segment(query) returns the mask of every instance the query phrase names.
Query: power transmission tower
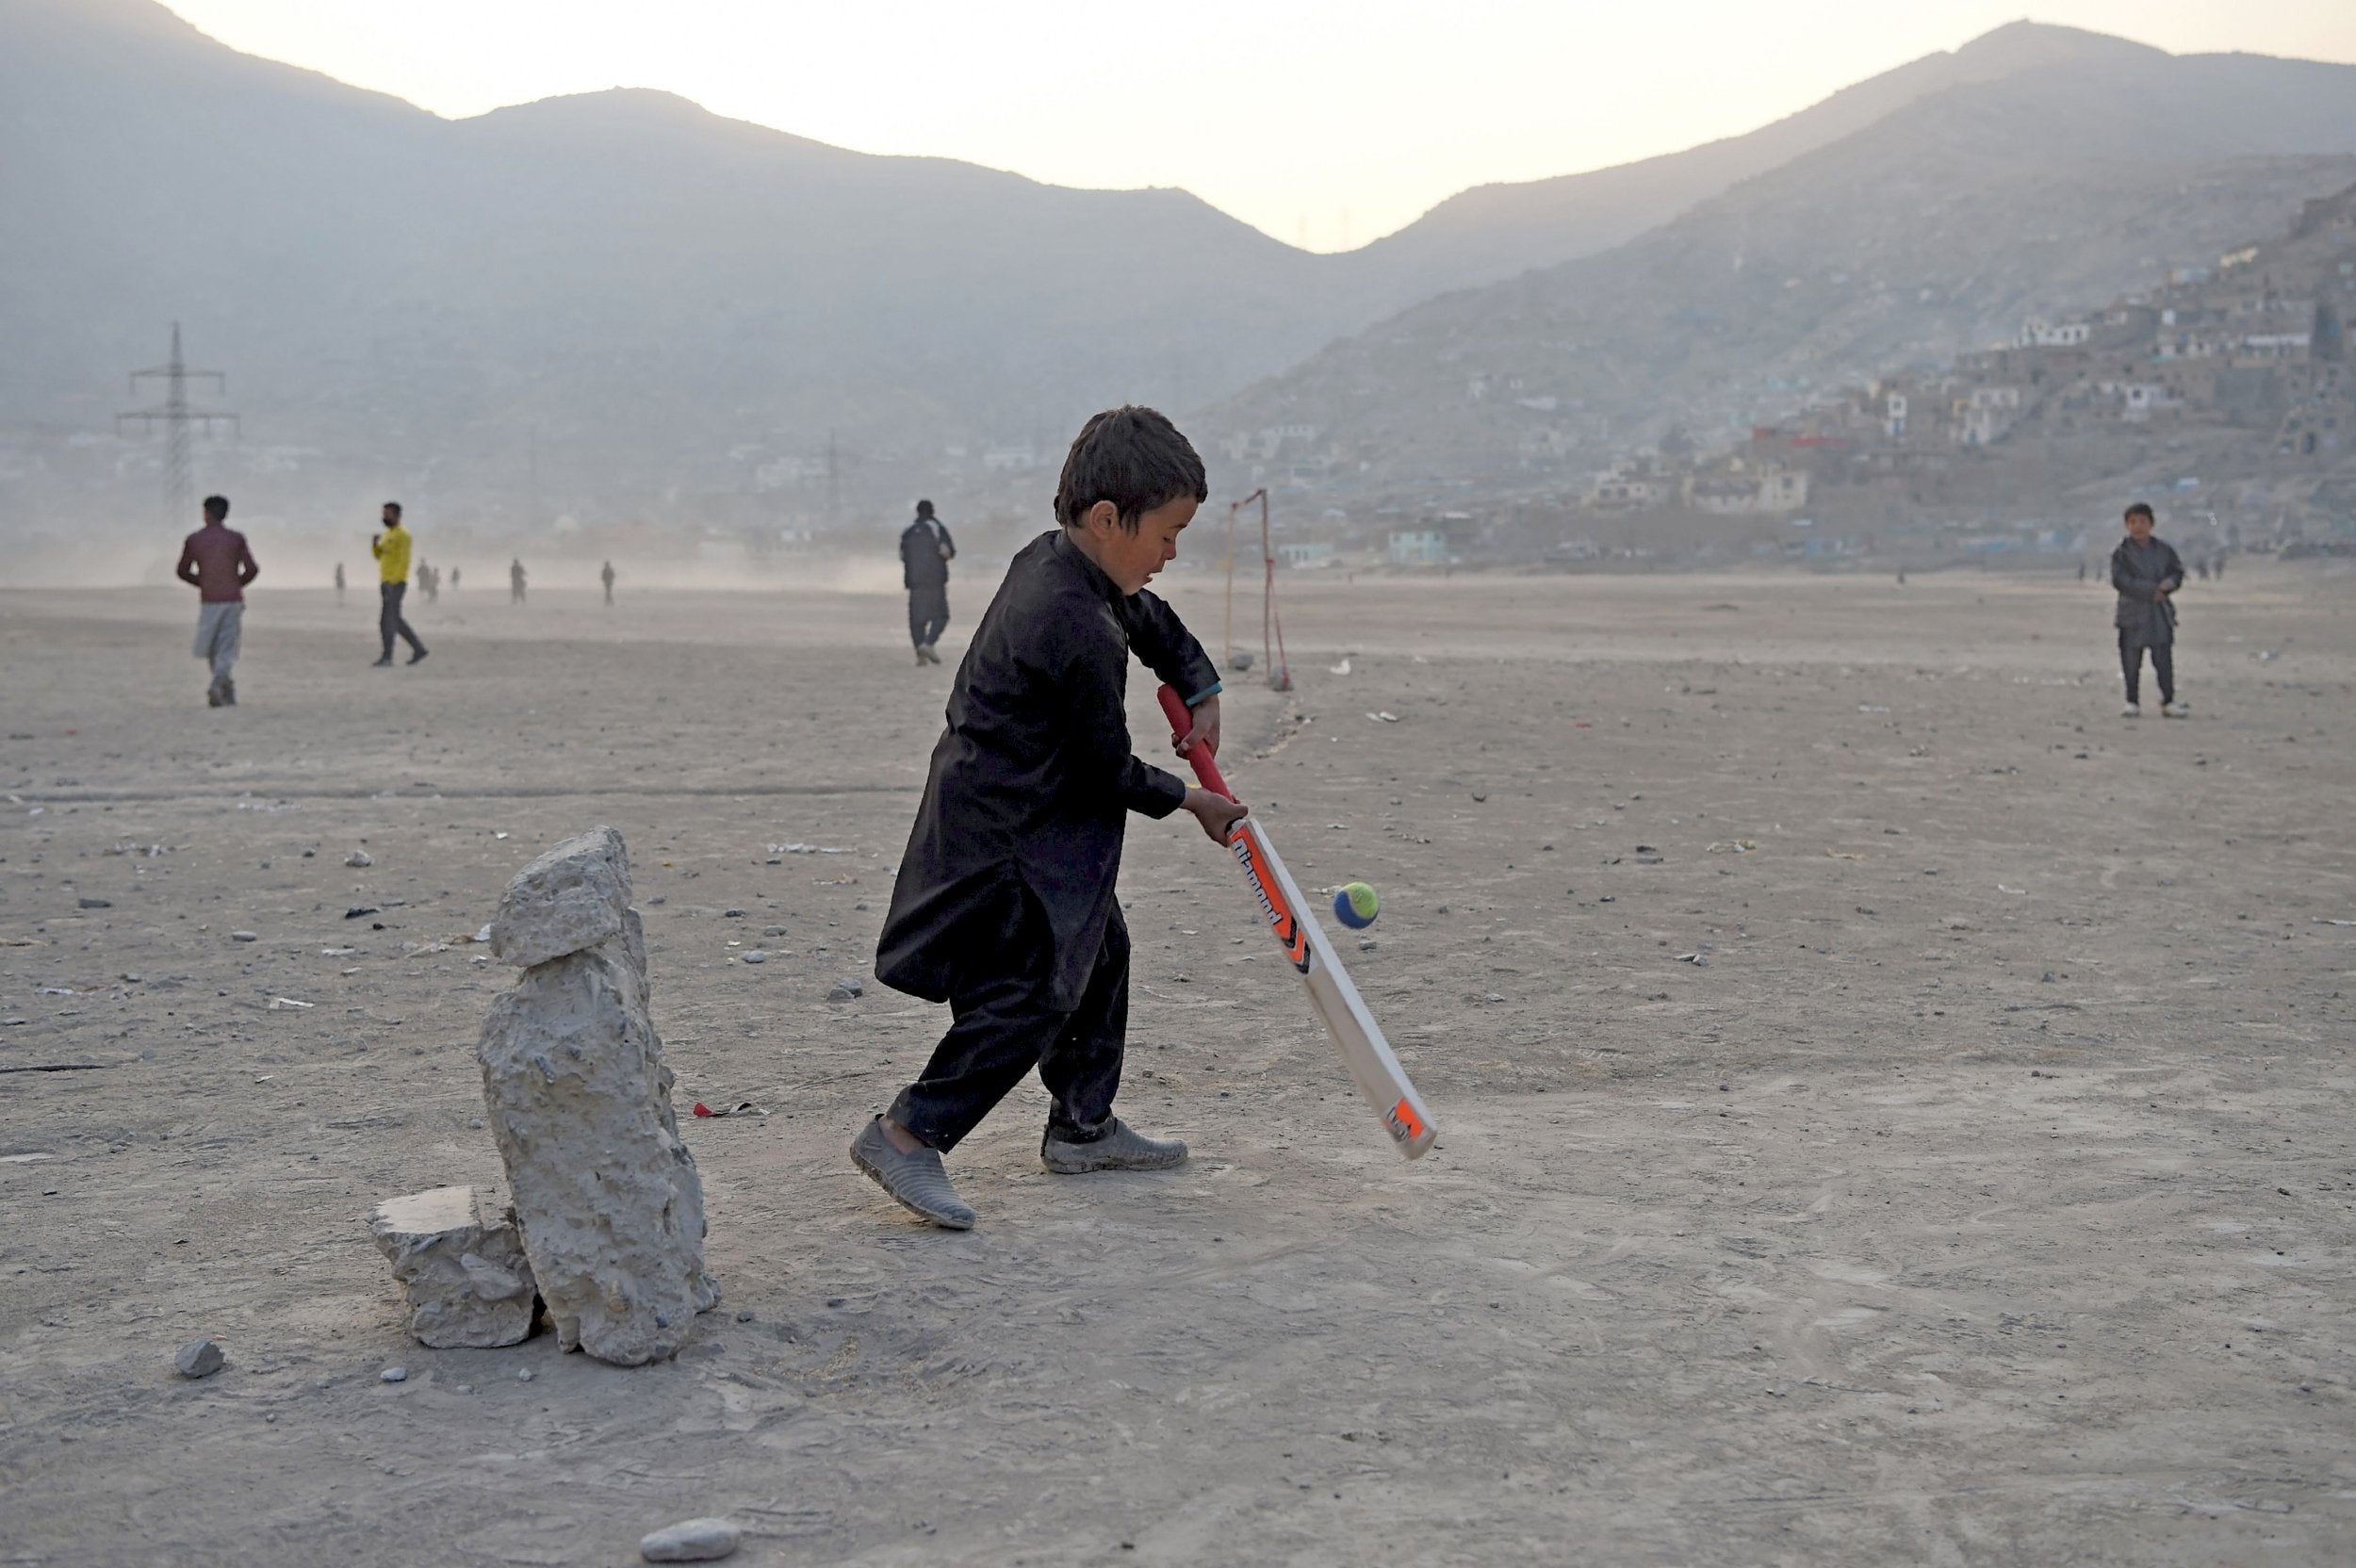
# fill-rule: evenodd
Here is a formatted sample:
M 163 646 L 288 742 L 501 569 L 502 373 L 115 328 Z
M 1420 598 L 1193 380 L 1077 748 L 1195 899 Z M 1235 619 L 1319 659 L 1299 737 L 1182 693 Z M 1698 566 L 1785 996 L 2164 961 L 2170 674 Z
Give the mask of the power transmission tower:
M 165 366 L 131 373 L 130 386 L 136 397 L 141 380 L 158 380 L 164 384 L 164 401 L 148 408 L 117 415 L 118 434 L 126 421 L 136 422 L 151 433 L 160 422 L 167 441 L 164 500 L 167 529 L 185 526 L 193 506 L 191 427 L 202 427 L 208 435 L 215 422 L 225 422 L 236 432 L 239 416 L 229 412 L 190 408 L 186 386 L 189 381 L 211 381 L 217 392 L 225 393 L 225 378 L 221 372 L 188 369 L 183 361 L 180 324 L 172 323 L 170 357 Z

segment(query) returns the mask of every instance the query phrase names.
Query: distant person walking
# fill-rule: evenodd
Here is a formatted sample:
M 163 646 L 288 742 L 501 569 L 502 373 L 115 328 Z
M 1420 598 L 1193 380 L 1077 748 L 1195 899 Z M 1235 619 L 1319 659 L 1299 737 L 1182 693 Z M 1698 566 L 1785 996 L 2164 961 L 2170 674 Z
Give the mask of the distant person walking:
M 450 585 L 455 593 L 461 585 L 461 568 L 454 566 L 450 568 Z
M 2164 717 L 2182 718 L 2189 711 L 2175 701 L 2172 653 L 2176 617 L 2171 596 L 2184 581 L 2184 566 L 2174 548 L 2153 535 L 2154 514 L 2148 503 L 2138 502 L 2129 505 L 2123 517 L 2127 535 L 2111 555 L 2110 580 L 2118 594 L 2115 619 L 2125 685 L 2124 718 L 2139 717 L 2140 671 L 2148 650 L 2159 689 Z
M 211 677 L 207 694 L 208 707 L 235 706 L 237 701 L 232 671 L 240 647 L 243 589 L 258 577 L 258 569 L 244 535 L 224 526 L 231 503 L 217 494 L 203 501 L 204 525 L 186 538 L 176 572 L 180 580 L 199 588 L 200 614 L 192 650 L 195 657 L 209 661 Z
M 526 602 L 526 568 L 517 557 L 512 561 L 510 570 L 511 602 L 519 604 Z
M 919 499 L 915 518 L 899 538 L 904 570 L 904 587 L 908 590 L 909 628 L 918 664 L 942 662 L 933 645 L 950 619 L 947 601 L 948 564 L 957 554 L 952 537 L 938 518 L 930 499 Z
M 614 586 L 617 576 L 612 564 L 609 559 L 603 564 L 600 576 L 604 591 L 604 602 L 608 607 L 614 604 Z
M 371 550 L 380 564 L 380 627 L 382 655 L 373 667 L 391 667 L 396 637 L 406 641 L 412 651 L 408 662 L 413 665 L 426 658 L 428 651 L 401 614 L 412 554 L 412 536 L 402 524 L 401 508 L 399 502 L 386 501 L 383 509 L 384 531 L 371 540 Z
M 338 562 L 334 568 L 334 586 L 339 609 L 346 603 L 346 590 L 347 586 L 345 569 L 342 564 Z

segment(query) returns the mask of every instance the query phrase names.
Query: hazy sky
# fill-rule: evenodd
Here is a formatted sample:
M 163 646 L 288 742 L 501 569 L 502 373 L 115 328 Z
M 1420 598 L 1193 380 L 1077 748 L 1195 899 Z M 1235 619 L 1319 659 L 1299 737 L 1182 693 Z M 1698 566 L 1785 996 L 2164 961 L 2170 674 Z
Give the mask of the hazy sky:
M 1366 242 L 1466 186 L 1599 168 L 1750 129 L 1905 60 L 1958 44 L 2019 16 L 2018 0 L 1205 0 L 1155 6 L 1092 0 L 168 0 L 174 11 L 233 47 L 313 68 L 454 117 L 537 98 L 619 85 L 668 89 L 724 114 L 866 152 L 948 155 L 1075 187 L 1181 186 L 1282 239 L 1326 251 Z M 2356 0 L 2048 0 L 2035 18 L 2119 34 L 2177 52 L 2236 50 L 2356 62 Z

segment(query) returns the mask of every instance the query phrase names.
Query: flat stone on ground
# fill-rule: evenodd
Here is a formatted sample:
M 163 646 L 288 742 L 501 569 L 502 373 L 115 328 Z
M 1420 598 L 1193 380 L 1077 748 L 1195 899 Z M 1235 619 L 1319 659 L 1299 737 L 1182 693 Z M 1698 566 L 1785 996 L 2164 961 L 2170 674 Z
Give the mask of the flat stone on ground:
M 641 1558 L 649 1562 L 689 1562 L 717 1560 L 733 1555 L 741 1544 L 740 1529 L 725 1518 L 704 1517 L 672 1525 L 644 1536 L 640 1544 Z

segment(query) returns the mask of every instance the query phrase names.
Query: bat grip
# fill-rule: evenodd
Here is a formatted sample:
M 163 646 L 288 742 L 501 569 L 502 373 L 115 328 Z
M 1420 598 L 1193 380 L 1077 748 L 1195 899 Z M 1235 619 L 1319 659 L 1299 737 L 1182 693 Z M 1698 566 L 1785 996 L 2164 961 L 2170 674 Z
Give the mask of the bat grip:
M 1203 788 L 1231 800 L 1236 799 L 1220 774 L 1211 747 L 1206 743 L 1199 743 L 1186 754 Z M 1193 729 L 1192 713 L 1176 689 L 1166 683 L 1157 692 L 1158 701 L 1172 729 L 1173 740 L 1182 739 Z

